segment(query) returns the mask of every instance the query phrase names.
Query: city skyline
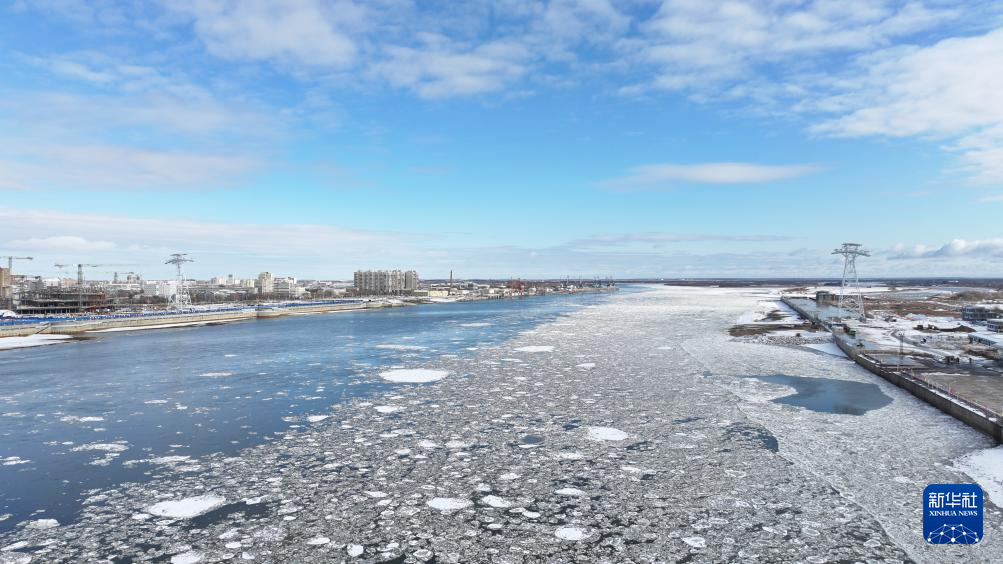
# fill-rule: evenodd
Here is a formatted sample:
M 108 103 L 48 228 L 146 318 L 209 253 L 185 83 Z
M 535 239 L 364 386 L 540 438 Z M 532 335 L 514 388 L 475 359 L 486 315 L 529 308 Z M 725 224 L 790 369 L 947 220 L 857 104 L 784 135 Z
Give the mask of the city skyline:
M 1003 243 L 995 223 L 1003 207 L 1003 77 L 994 70 L 1003 58 L 1003 7 L 993 2 L 908 1 L 700 2 L 681 1 L 421 3 L 352 1 L 99 3 L 65 1 L 13 2 L 1 10 L 0 138 L 1 253 L 37 257 L 14 272 L 58 276 L 54 263 L 135 263 L 150 279 L 171 277 L 162 257 L 181 251 L 197 258 L 187 269 L 193 277 L 269 271 L 305 278 L 348 280 L 355 269 L 407 266 L 430 278 L 446 278 L 452 269 L 468 278 L 592 276 L 637 277 L 838 276 L 842 264 L 830 252 L 846 240 L 864 243 L 874 254 L 860 265 L 862 276 L 1003 276 Z

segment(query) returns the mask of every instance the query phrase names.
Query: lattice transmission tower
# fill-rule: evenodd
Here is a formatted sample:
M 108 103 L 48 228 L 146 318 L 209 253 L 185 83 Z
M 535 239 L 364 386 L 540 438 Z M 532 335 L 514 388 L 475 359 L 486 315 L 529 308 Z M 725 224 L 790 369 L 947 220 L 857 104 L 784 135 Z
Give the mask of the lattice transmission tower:
M 191 298 L 185 286 L 185 280 L 183 272 L 183 263 L 194 262 L 194 260 L 187 257 L 186 253 L 175 253 L 171 255 L 171 258 L 164 263 L 176 265 L 177 285 L 177 289 L 170 301 L 170 308 L 177 310 L 182 310 L 192 308 L 192 303 Z
M 844 256 L 844 266 L 841 287 L 838 303 L 841 317 L 845 312 L 851 312 L 858 319 L 865 320 L 865 307 L 856 267 L 856 258 L 861 257 L 870 257 L 869 252 L 863 249 L 862 245 L 854 243 L 844 243 L 841 247 L 834 250 L 832 254 Z

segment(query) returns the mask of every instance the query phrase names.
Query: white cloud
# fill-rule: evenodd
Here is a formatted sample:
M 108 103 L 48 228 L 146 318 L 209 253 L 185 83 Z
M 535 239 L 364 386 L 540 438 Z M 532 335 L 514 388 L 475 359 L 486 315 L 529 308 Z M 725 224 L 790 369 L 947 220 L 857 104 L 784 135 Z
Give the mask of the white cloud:
M 137 217 L 70 213 L 46 210 L 0 208 L 0 221 L 6 232 L 39 234 L 34 238 L 9 241 L 8 248 L 27 250 L 50 246 L 79 244 L 81 251 L 87 245 L 98 245 L 98 250 L 117 249 L 157 253 L 179 248 L 218 254 L 287 257 L 320 257 L 377 255 L 380 251 L 393 246 L 409 248 L 407 241 L 421 241 L 422 237 L 411 234 L 358 230 L 311 224 L 261 224 L 195 220 L 179 218 Z
M 600 182 L 601 187 L 619 190 L 640 190 L 669 188 L 678 183 L 731 184 L 765 183 L 791 179 L 816 172 L 819 168 L 814 165 L 766 165 L 747 163 L 708 163 L 683 165 L 666 163 L 639 166 L 631 168 L 627 175 Z
M 261 164 L 252 158 L 236 155 L 214 154 L 148 149 L 116 145 L 35 145 L 17 146 L 8 142 L 2 145 L 6 154 L 0 161 L 0 185 L 17 189 L 78 188 L 101 190 L 185 189 L 229 186 Z
M 818 101 L 817 108 L 831 108 L 839 114 L 816 125 L 812 130 L 823 134 L 846 137 L 880 136 L 891 137 L 915 136 L 948 141 L 948 150 L 960 154 L 962 168 L 978 183 L 1003 183 L 1003 89 L 1003 73 L 999 69 L 1003 56 L 1003 27 L 980 36 L 946 39 L 928 47 L 893 48 L 876 53 L 861 61 L 861 75 L 842 81 L 837 87 L 836 94 Z
M 596 235 L 588 238 L 579 240 L 569 244 L 574 247 L 583 246 L 607 247 L 626 246 L 637 244 L 648 244 L 658 246 L 675 243 L 710 242 L 719 241 L 742 242 L 766 242 L 787 241 L 793 238 L 789 236 L 763 235 L 731 235 L 709 234 L 684 234 L 649 232 L 647 233 L 628 233 Z
M 64 235 L 41 238 L 17 239 L 5 242 L 5 247 L 30 251 L 57 252 L 67 251 L 72 252 L 95 252 L 115 250 L 118 246 L 114 243 L 109 241 L 91 241 L 79 236 L 68 236 Z
M 794 2 L 771 0 L 734 0 L 726 2 L 711 2 L 700 0 L 665 0 L 656 15 L 641 25 L 646 34 L 637 42 L 641 59 L 659 68 L 656 74 L 648 83 L 628 88 L 630 92 L 651 88 L 672 90 L 717 88 L 739 79 L 765 73 L 767 67 L 783 65 L 789 68 L 780 75 L 803 66 L 806 59 L 831 53 L 851 53 L 886 45 L 894 38 L 927 29 L 957 14 L 955 10 L 930 8 L 920 1 L 903 2 L 896 0 L 809 0 Z
M 967 241 L 963 239 L 955 239 L 943 245 L 933 247 L 922 245 L 917 245 L 909 247 L 903 246 L 896 246 L 889 253 L 889 259 L 939 259 L 962 258 L 1003 258 L 1003 238 Z
M 387 47 L 388 60 L 375 66 L 376 72 L 394 85 L 410 88 L 424 98 L 438 98 L 498 91 L 525 74 L 529 53 L 524 46 L 514 42 L 499 41 L 466 48 L 454 44 L 443 36 L 425 36 L 425 43 L 421 48 L 401 47 Z
M 165 3 L 169 8 L 187 14 L 192 18 L 195 31 L 210 53 L 223 58 L 250 60 L 268 60 L 280 63 L 316 67 L 344 67 L 354 63 L 358 48 L 348 30 L 363 23 L 364 8 L 351 1 L 322 2 L 317 0 L 193 0 Z

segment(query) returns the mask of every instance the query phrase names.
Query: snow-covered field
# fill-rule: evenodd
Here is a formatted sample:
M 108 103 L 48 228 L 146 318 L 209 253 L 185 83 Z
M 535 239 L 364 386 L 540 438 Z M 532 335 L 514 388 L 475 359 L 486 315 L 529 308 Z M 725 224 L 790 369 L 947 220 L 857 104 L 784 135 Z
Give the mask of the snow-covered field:
M 732 322 L 763 299 L 761 290 L 652 287 L 648 292 L 619 294 L 597 307 L 586 307 L 502 345 L 479 347 L 474 355 L 427 360 L 426 365 L 372 372 L 372 380 L 406 384 L 365 400 L 357 399 L 334 405 L 325 419 L 287 431 L 266 444 L 244 450 L 238 456 L 212 455 L 196 461 L 201 471 L 172 470 L 148 483 L 117 486 L 91 494 L 80 522 L 43 527 L 23 526 L 0 538 L 6 560 L 31 557 L 40 562 L 98 561 L 128 556 L 136 560 L 187 561 L 244 560 L 306 562 L 347 561 L 466 562 L 647 562 L 688 560 L 696 562 L 1003 561 L 1003 519 L 995 506 L 988 506 L 985 540 L 973 547 L 927 546 L 918 517 L 926 484 L 977 481 L 990 491 L 993 478 L 975 469 L 995 465 L 995 455 L 982 455 L 992 441 L 843 359 L 796 347 L 737 342 L 726 333 Z M 774 401 L 800 392 L 791 387 L 758 379 L 772 374 L 872 386 L 890 400 L 860 416 L 818 411 Z

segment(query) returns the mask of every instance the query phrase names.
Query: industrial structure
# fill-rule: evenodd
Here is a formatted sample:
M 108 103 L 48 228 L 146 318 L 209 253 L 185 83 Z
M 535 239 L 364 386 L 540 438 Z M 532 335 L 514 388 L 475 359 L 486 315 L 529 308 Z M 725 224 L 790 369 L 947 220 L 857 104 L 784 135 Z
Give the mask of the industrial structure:
M 862 320 L 866 319 L 866 311 L 856 267 L 856 259 L 861 256 L 866 257 L 870 256 L 869 252 L 863 249 L 861 244 L 854 243 L 844 243 L 841 247 L 834 250 L 832 254 L 843 256 L 844 264 L 841 286 L 841 291 L 837 304 L 840 311 L 840 316 L 850 313 L 858 319 Z
M 173 264 L 176 268 L 177 283 L 176 290 L 170 301 L 172 309 L 179 310 L 190 309 L 192 305 L 191 298 L 186 288 L 182 265 L 188 262 L 194 262 L 194 260 L 187 257 L 186 253 L 174 253 L 164 264 Z

